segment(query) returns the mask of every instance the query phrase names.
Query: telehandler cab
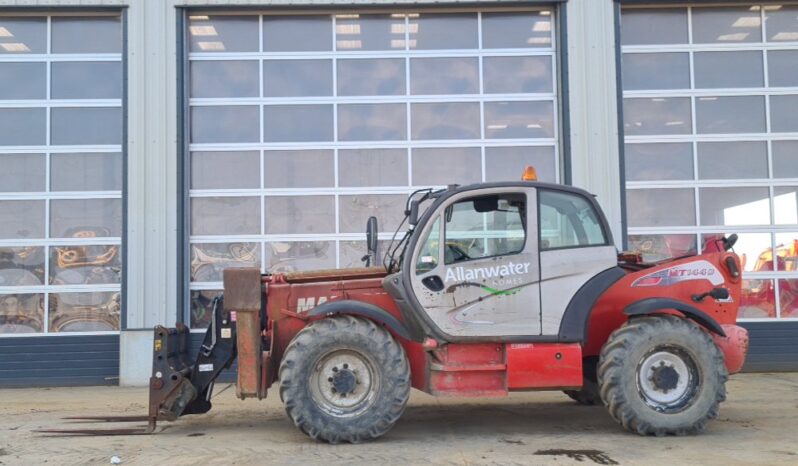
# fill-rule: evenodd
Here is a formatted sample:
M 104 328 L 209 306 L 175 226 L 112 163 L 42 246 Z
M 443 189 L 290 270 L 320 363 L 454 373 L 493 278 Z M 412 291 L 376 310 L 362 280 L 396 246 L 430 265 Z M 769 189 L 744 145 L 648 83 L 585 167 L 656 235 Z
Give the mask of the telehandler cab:
M 154 432 L 156 422 L 209 411 L 214 379 L 237 359 L 237 396 L 263 398 L 275 382 L 290 419 L 308 436 L 331 443 L 368 441 L 384 435 L 403 414 L 411 387 L 437 396 L 498 397 L 513 391 L 561 390 L 582 404 L 602 403 L 624 428 L 642 435 L 688 434 L 701 432 L 724 400 L 727 375 L 741 370 L 749 343 L 746 330 L 735 324 L 741 293 L 741 261 L 731 250 L 737 235 L 705 244 L 702 254 L 643 264 L 639 253 L 617 253 L 606 219 L 593 196 L 579 188 L 536 182 L 530 166 L 521 182 L 486 183 L 416 191 L 408 199 L 406 211 L 407 232 L 385 255 L 384 266 L 342 270 L 324 270 L 261 275 L 258 269 L 225 269 L 223 298 L 214 302 L 214 314 L 198 356 L 186 355 L 188 328 L 155 328 L 149 416 L 148 432 Z M 376 224 L 371 219 L 367 235 L 370 259 L 376 248 Z

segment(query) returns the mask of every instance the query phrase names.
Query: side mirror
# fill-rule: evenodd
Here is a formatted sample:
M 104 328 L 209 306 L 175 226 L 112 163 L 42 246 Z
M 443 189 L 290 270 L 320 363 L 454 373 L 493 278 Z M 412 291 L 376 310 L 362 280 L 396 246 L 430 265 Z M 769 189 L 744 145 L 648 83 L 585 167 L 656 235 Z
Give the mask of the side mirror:
M 370 216 L 367 221 L 366 230 L 366 234 L 367 254 L 361 260 L 365 262 L 365 266 L 368 267 L 372 264 L 376 263 L 378 243 L 378 222 L 376 217 Z
M 410 208 L 408 216 L 408 223 L 413 226 L 417 225 L 418 221 L 419 204 L 417 200 L 411 200 L 410 204 Z

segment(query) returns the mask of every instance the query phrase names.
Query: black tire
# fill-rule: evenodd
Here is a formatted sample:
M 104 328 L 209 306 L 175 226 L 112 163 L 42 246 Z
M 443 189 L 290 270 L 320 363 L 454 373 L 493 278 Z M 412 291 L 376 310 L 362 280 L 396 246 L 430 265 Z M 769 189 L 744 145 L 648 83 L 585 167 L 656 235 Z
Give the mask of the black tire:
M 726 398 L 725 385 L 728 375 L 722 353 L 714 343 L 709 334 L 692 321 L 672 315 L 659 315 L 635 318 L 614 331 L 602 349 L 598 369 L 598 381 L 601 397 L 612 417 L 628 430 L 643 435 L 683 435 L 699 433 L 704 430 L 708 421 L 717 417 L 720 403 Z
M 564 393 L 581 405 L 590 406 L 601 404 L 601 400 L 599 390 L 597 379 L 597 371 L 598 357 L 588 357 L 583 359 L 583 387 L 579 390 L 565 390 Z
M 346 442 L 357 443 L 378 438 L 389 431 L 404 411 L 410 392 L 410 369 L 403 348 L 385 329 L 368 320 L 347 316 L 339 316 L 316 321 L 299 332 L 286 349 L 279 371 L 280 395 L 289 417 L 301 431 L 314 439 L 333 443 Z

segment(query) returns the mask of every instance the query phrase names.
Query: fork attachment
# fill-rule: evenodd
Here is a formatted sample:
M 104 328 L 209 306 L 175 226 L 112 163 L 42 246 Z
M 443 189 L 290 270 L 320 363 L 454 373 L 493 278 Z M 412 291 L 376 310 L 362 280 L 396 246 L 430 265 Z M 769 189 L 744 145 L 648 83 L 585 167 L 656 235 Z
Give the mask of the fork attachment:
M 236 326 L 229 312 L 225 311 L 222 297 L 217 297 L 214 301 L 211 321 L 198 354 L 192 360 L 187 357 L 189 330 L 185 325 L 178 323 L 175 328 L 155 327 L 154 335 L 153 371 L 150 380 L 148 431 L 153 433 L 157 420 L 173 421 L 183 415 L 205 413 L 211 409 L 211 399 L 214 382 L 222 370 L 229 368 L 237 357 L 236 338 Z

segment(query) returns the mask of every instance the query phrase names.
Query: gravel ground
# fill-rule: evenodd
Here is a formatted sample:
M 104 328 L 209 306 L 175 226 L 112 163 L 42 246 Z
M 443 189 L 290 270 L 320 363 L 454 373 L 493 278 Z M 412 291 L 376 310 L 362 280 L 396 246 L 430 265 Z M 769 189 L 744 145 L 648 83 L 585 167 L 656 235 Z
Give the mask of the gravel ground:
M 111 464 L 111 457 L 118 456 L 122 464 L 166 464 L 173 465 L 284 464 L 288 465 L 381 464 L 521 465 L 540 464 L 570 465 L 659 464 L 679 465 L 798 464 L 798 373 L 736 374 L 727 385 L 729 394 L 718 419 L 711 423 L 705 434 L 692 437 L 645 438 L 626 432 L 611 419 L 603 407 L 580 407 L 559 392 L 521 393 L 498 399 L 439 399 L 415 391 L 405 414 L 393 430 L 377 442 L 358 445 L 328 445 L 314 442 L 298 431 L 287 418 L 274 389 L 266 401 L 236 400 L 233 388 L 219 394 L 209 414 L 185 417 L 174 423 L 164 423 L 158 435 L 113 437 L 44 437 L 31 431 L 44 428 L 71 427 L 60 418 L 73 415 L 145 414 L 147 393 L 143 388 L 106 387 L 0 390 L 0 464 Z

